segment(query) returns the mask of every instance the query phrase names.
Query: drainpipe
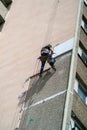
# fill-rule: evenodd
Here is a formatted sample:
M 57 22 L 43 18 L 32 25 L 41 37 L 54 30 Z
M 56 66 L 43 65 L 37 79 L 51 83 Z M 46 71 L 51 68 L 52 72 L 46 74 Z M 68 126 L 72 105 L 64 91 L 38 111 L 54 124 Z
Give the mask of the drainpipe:
M 81 14 L 83 2 L 84 1 L 80 0 L 79 3 L 78 13 L 77 20 L 76 28 L 75 35 L 74 43 L 73 48 L 71 61 L 70 70 L 69 78 L 68 85 L 67 93 L 66 98 L 64 112 L 63 122 L 62 126 L 62 130 L 69 130 L 70 122 L 71 115 L 72 103 L 73 97 L 74 83 L 76 71 L 77 61 L 77 56 L 79 41 L 80 28 L 81 24 L 81 15 L 83 14 Z

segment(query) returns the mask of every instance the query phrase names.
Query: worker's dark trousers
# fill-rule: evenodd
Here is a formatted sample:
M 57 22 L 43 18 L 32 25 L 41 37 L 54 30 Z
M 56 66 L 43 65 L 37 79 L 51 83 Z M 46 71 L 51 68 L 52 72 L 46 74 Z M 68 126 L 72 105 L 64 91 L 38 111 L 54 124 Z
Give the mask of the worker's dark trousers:
M 52 68 L 55 68 L 54 62 L 55 64 L 55 59 L 54 58 L 50 58 L 48 62 Z
M 41 64 L 40 75 L 41 75 L 44 69 L 46 61 L 42 61 Z M 54 63 L 56 62 L 50 62 L 49 65 L 53 68 L 55 68 Z
M 42 74 L 43 71 L 45 66 L 46 60 L 42 61 L 41 62 L 40 74 Z M 49 56 L 49 53 L 42 53 L 41 55 L 42 57 L 47 56 Z
M 43 71 L 45 66 L 46 61 L 41 61 L 41 66 L 40 73 L 41 75 Z
M 50 60 L 48 61 L 50 62 L 48 62 L 51 67 L 54 68 L 55 68 L 54 63 L 55 63 L 55 59 L 50 57 L 52 56 L 52 55 L 48 53 L 44 53 L 40 56 L 48 56 Z M 41 61 L 41 62 L 40 75 L 41 75 L 44 69 L 45 65 L 45 64 L 47 60 L 43 61 Z

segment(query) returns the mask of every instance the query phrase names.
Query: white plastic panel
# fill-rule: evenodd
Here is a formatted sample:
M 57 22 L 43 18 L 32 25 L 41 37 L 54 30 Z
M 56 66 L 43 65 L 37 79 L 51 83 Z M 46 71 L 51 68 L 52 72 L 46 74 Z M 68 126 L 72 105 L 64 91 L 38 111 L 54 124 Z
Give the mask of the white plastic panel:
M 55 54 L 54 55 L 53 57 L 59 56 L 60 55 L 71 50 L 72 50 L 73 46 L 74 38 L 72 38 L 68 40 L 55 46 L 54 49 Z

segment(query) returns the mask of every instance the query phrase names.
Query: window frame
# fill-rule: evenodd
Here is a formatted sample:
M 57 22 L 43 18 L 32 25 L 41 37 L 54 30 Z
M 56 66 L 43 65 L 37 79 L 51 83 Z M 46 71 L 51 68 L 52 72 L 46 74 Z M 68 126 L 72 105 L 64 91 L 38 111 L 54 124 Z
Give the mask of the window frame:
M 75 81 L 74 88 L 75 91 L 78 95 L 85 105 L 87 105 L 87 92 L 84 91 L 84 87 L 81 82 L 80 83 L 76 77 Z M 85 96 L 85 100 L 84 98 Z M 84 96 L 84 97 L 83 98 L 83 96 Z
M 70 125 L 69 130 L 87 130 L 80 120 L 78 118 L 74 112 L 72 111 L 71 110 L 71 114 Z M 77 128 L 79 129 L 74 129 Z
M 69 130 L 82 130 L 82 129 L 80 125 L 80 124 L 77 123 L 76 120 L 75 120 L 71 117 L 70 121 L 70 125 Z
M 85 16 L 83 15 L 82 14 L 82 19 L 81 26 L 87 36 L 87 20 Z
M 78 48 L 78 55 L 86 66 L 87 68 L 87 55 L 85 49 L 84 51 L 80 45 Z M 84 59 L 85 59 L 85 60 L 84 61 Z
M 87 26 L 85 22 L 82 20 L 81 25 L 82 28 L 87 35 L 87 31 L 85 27 Z

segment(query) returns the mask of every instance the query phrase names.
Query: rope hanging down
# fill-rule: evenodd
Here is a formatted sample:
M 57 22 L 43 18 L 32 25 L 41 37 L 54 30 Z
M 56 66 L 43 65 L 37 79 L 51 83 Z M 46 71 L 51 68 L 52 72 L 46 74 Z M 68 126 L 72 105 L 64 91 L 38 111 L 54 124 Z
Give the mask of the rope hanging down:
M 37 73 L 38 73 L 38 69 L 40 61 L 37 59 L 36 60 L 35 67 L 34 68 L 33 75 Z
M 53 28 L 53 25 L 55 18 L 58 6 L 59 0 L 54 0 L 52 12 L 49 20 L 47 29 L 44 41 L 43 43 L 47 43 L 49 40 L 51 36 Z M 15 127 L 16 122 L 16 118 L 18 114 L 17 113 L 17 108 L 16 111 L 14 115 L 12 123 L 10 128 L 11 130 L 14 125 Z M 39 61 L 40 60 L 36 60 L 35 66 L 34 70 L 33 75 L 38 71 Z M 44 46 L 44 44 L 41 45 Z
M 50 18 L 49 19 L 47 30 L 44 41 L 42 45 L 43 48 L 45 42 L 46 43 L 47 43 L 51 37 L 52 32 L 53 28 L 53 24 L 55 20 L 57 10 L 59 2 L 59 0 L 54 0 L 53 6 Z M 39 62 L 41 61 L 37 60 L 39 61 L 36 60 L 35 66 L 34 70 L 33 75 L 37 73 L 38 73 Z
M 53 28 L 53 24 L 55 20 L 56 15 L 59 2 L 59 0 L 54 0 L 53 6 L 50 18 L 49 19 L 47 30 L 43 44 L 44 43 L 50 42 L 49 41 L 51 37 Z

